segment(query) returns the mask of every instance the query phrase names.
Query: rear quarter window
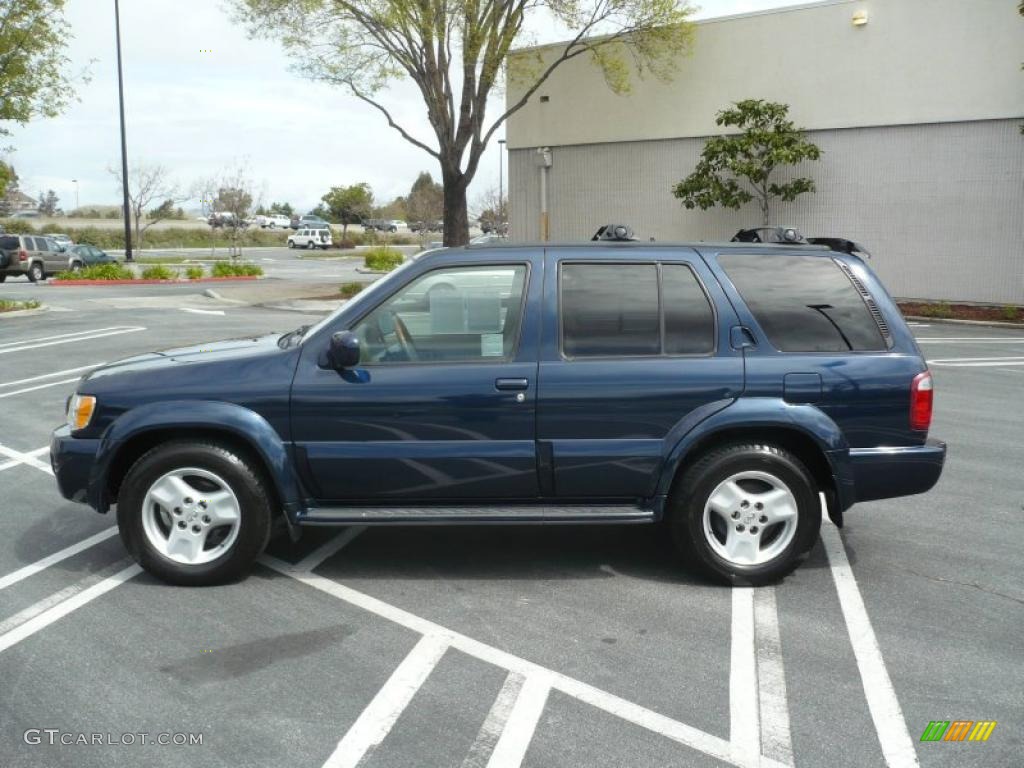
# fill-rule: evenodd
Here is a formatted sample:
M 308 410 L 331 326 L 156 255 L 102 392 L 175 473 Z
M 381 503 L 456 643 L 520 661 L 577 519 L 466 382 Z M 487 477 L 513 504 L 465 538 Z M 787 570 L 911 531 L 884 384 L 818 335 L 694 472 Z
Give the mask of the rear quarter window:
M 722 254 L 718 261 L 774 347 L 785 352 L 881 351 L 887 348 L 884 337 L 864 300 L 849 278 L 831 258 L 815 256 L 761 254 Z

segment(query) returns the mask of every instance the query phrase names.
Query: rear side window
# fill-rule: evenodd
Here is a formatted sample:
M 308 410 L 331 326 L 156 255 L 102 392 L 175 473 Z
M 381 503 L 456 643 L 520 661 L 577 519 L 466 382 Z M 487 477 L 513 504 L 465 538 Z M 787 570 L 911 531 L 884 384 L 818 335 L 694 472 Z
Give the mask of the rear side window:
M 16 236 L 0 236 L 0 249 L 5 250 L 16 250 L 20 249 L 20 239 Z
M 828 352 L 885 350 L 886 344 L 878 325 L 856 287 L 832 259 L 819 256 L 724 254 L 717 259 L 773 345 L 782 352 Z
M 715 350 L 715 324 L 713 311 L 704 290 L 690 267 L 682 264 L 619 264 L 563 263 L 561 267 L 562 352 L 568 358 L 709 354 Z

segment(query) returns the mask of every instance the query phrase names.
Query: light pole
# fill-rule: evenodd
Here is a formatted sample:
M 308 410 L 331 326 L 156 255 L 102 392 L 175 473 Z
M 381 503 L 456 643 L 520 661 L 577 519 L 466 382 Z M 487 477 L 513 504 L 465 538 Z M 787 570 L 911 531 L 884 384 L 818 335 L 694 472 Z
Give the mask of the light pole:
M 119 17 L 119 0 L 114 0 L 118 79 L 120 119 L 122 170 L 123 208 L 125 239 L 125 261 L 133 261 L 131 236 L 127 157 L 124 106 L 121 43 Z
M 77 179 L 73 179 L 72 182 L 75 186 L 76 206 L 75 205 L 76 211 L 80 208 L 79 193 L 79 182 Z
M 499 218 L 503 228 L 508 224 L 505 220 L 504 195 L 503 174 L 503 161 L 506 139 L 498 139 L 499 149 Z

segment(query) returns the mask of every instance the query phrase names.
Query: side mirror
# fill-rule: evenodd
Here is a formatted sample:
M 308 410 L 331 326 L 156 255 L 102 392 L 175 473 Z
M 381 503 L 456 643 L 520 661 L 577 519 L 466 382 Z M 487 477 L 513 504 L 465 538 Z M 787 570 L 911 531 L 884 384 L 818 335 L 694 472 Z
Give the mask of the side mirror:
M 360 359 L 360 346 L 358 337 L 352 332 L 347 330 L 335 333 L 331 336 L 329 348 L 326 353 L 326 366 L 339 371 L 356 366 Z

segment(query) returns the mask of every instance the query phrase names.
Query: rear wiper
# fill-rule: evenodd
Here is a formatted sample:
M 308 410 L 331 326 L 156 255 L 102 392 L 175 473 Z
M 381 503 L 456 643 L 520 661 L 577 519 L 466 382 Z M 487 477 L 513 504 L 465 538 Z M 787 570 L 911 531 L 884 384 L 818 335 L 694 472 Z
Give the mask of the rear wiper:
M 307 324 L 300 327 L 290 332 L 283 334 L 278 341 L 279 348 L 288 348 L 302 338 L 302 337 L 311 326 Z

